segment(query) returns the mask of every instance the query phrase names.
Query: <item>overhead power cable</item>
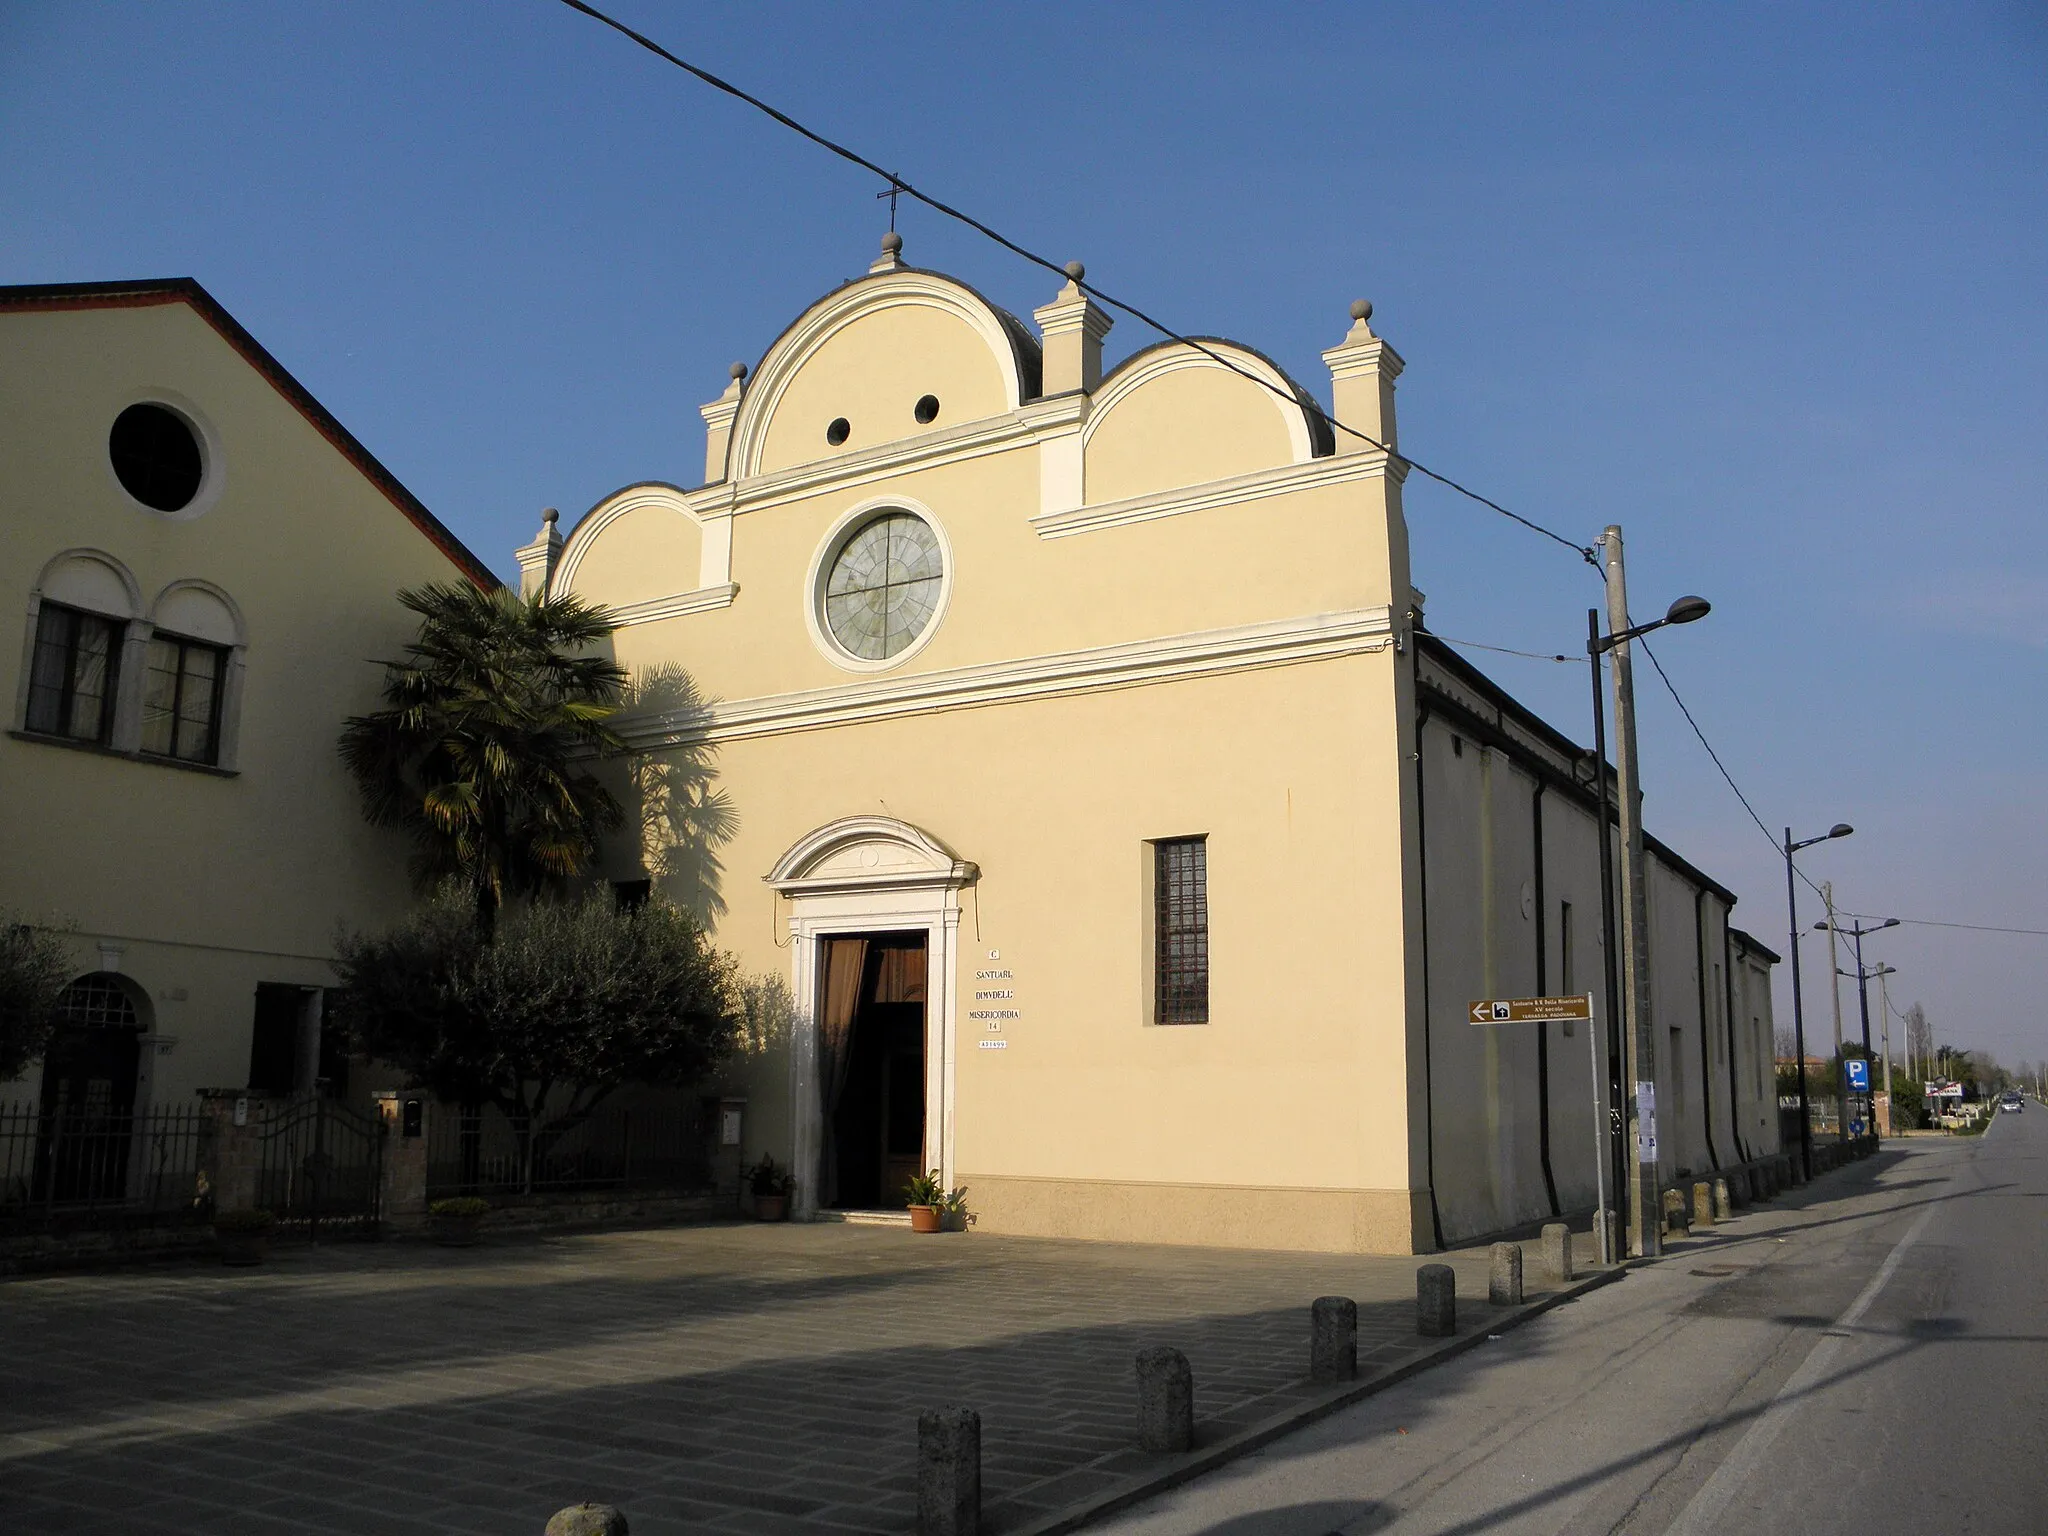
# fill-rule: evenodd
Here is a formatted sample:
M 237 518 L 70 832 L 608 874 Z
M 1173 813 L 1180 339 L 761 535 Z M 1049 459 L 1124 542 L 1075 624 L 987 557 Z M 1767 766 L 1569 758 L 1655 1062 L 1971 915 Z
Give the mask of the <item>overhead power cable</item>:
M 824 150 L 879 177 L 904 196 L 970 228 L 1015 255 L 1067 280 L 1107 306 L 1125 313 L 1169 340 L 1192 347 L 1224 368 L 1294 404 L 1304 404 L 1335 432 L 1341 431 L 1405 464 L 1408 468 L 1570 550 L 1597 567 L 1596 552 L 1397 451 L 1362 430 L 1342 422 L 1312 399 L 1303 402 L 1288 390 L 1228 359 L 1200 340 L 1177 331 L 1131 303 L 1118 299 L 1069 272 L 1065 266 L 1018 243 L 983 221 L 928 194 L 866 156 L 814 130 L 755 95 L 709 71 L 682 58 L 644 34 L 582 0 L 561 0 L 562 4 L 606 26 L 707 85 L 742 102 Z
M 1538 653 L 1478 642 L 1456 639 L 1438 634 L 1434 631 L 1426 631 L 1434 638 L 1456 647 L 1479 650 L 1556 663 L 1581 663 L 1585 658 L 1549 653 Z
M 2048 937 L 2048 929 L 2025 927 L 1989 925 L 1947 921 L 1906 918 L 1897 918 L 1896 923 L 1907 926 L 1923 926 L 1981 932 Z M 1839 914 L 1859 921 L 1877 919 L 1878 914 L 1848 912 L 1844 909 L 1838 909 Z

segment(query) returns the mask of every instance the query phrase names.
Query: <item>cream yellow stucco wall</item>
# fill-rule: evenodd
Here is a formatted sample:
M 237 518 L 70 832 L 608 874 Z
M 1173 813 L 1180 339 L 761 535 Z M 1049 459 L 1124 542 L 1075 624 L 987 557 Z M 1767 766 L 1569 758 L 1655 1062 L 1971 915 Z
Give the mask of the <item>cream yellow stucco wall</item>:
M 146 1055 L 153 1078 L 144 1097 L 173 1101 L 197 1087 L 245 1082 L 255 982 L 325 983 L 336 926 L 385 922 L 409 899 L 402 838 L 366 827 L 334 746 L 344 717 L 375 704 L 381 676 L 372 659 L 393 656 L 415 627 L 393 598 L 399 587 L 460 578 L 457 566 L 190 305 L 173 301 L 138 307 L 0 311 L 0 611 L 13 615 L 16 640 L 0 647 L 0 690 L 18 726 L 30 595 L 48 561 L 69 548 L 102 550 L 134 574 L 146 609 L 170 582 L 197 577 L 227 592 L 245 621 L 244 683 L 232 776 L 10 736 L 0 739 L 0 786 L 11 809 L 0 847 L 0 904 L 44 921 L 72 923 L 79 971 L 101 969 L 103 943 L 152 1004 L 157 1031 L 177 1038 L 168 1056 Z M 215 440 L 223 483 L 212 509 L 188 521 L 149 511 L 123 492 L 108 463 L 107 434 L 117 412 L 138 399 L 167 399 L 200 420 Z

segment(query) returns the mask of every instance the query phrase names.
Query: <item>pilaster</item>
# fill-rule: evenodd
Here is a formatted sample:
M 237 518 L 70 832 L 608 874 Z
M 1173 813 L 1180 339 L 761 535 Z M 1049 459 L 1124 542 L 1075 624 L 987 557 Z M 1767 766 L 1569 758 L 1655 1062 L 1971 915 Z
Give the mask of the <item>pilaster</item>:
M 520 570 L 520 590 L 522 598 L 545 594 L 560 558 L 564 540 L 559 531 L 559 512 L 553 507 L 543 511 L 543 526 L 533 542 L 518 549 L 515 554 Z
M 1343 342 L 1321 355 L 1331 371 L 1333 411 L 1339 425 L 1334 427 L 1334 452 L 1339 455 L 1384 450 L 1398 453 L 1394 393 L 1395 381 L 1405 366 L 1400 355 L 1370 329 L 1371 303 L 1361 300 L 1350 306 L 1354 323 Z
M 726 480 L 728 452 L 733 425 L 742 400 L 748 368 L 743 362 L 734 362 L 729 369 L 730 383 L 721 396 L 699 408 L 707 429 L 705 472 L 705 484 L 713 484 Z
M 1052 302 L 1032 312 L 1042 337 L 1042 397 L 1078 392 L 1091 393 L 1099 387 L 1102 375 L 1102 341 L 1114 323 L 1110 315 L 1094 303 L 1080 285 L 1086 270 L 1079 261 L 1066 264 L 1069 280 Z

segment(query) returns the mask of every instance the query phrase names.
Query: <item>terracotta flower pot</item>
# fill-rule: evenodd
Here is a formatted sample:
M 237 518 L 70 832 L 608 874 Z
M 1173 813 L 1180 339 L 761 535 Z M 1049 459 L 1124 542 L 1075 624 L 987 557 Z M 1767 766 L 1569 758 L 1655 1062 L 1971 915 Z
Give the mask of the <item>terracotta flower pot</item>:
M 766 1195 L 756 1194 L 754 1198 L 754 1213 L 757 1220 L 769 1222 L 786 1220 L 787 1215 L 788 1197 L 784 1195 Z
M 927 1205 L 912 1205 L 908 1207 L 911 1221 L 911 1228 L 914 1233 L 937 1233 L 943 1231 L 943 1224 L 939 1207 Z

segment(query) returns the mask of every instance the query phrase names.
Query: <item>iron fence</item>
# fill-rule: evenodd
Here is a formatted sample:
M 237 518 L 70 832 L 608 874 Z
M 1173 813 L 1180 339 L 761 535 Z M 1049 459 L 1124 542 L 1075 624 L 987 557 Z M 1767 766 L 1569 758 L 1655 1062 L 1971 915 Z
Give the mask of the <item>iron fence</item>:
M 324 1235 L 373 1235 L 378 1227 L 382 1141 L 382 1123 L 323 1096 L 303 1096 L 269 1105 L 262 1121 L 257 1205 L 272 1211 L 282 1225 L 295 1230 L 300 1224 L 315 1240 Z
M 78 1104 L 50 1110 L 33 1104 L 0 1105 L 0 1223 L 102 1225 L 205 1215 L 206 1204 L 200 1176 L 208 1116 L 198 1107 L 167 1107 L 117 1114 Z
M 428 1192 L 430 1197 L 637 1189 L 695 1190 L 710 1183 L 707 1121 L 702 1105 L 691 1103 L 602 1106 L 587 1118 L 567 1125 L 543 1115 L 529 1120 L 508 1115 L 494 1106 L 468 1110 L 445 1105 L 431 1116 L 428 1137 Z

